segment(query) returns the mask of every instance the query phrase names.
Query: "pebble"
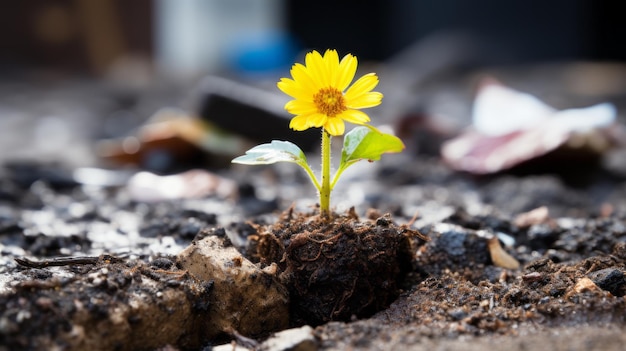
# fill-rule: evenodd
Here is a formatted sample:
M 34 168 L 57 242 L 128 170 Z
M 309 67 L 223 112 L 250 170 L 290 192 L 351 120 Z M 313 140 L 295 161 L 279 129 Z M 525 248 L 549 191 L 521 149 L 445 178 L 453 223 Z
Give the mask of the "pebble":
M 535 248 L 540 247 L 545 247 L 547 243 L 554 242 L 559 237 L 559 232 L 549 225 L 550 224 L 542 223 L 540 224 L 534 224 L 530 226 L 527 232 L 527 236 L 531 247 Z
M 466 238 L 466 233 L 454 230 L 450 230 L 441 234 L 441 236 L 438 240 L 438 244 L 449 254 L 453 256 L 460 256 L 465 254 L 465 249 L 464 245 Z
M 543 280 L 543 275 L 541 273 L 537 272 L 531 272 L 522 276 L 522 280 L 526 283 L 530 283 L 540 281 L 542 278 Z
M 458 321 L 464 319 L 466 316 L 467 318 L 467 312 L 462 308 L 456 308 L 447 312 L 450 317 L 454 320 Z
M 624 296 L 625 292 L 625 288 L 626 282 L 624 274 L 621 270 L 614 268 L 607 268 L 601 270 L 590 273 L 588 276 L 597 286 L 603 290 L 608 291 L 612 294 L 616 296 Z
M 19 326 L 8 318 L 2 317 L 4 318 L 0 318 L 0 334 L 11 334 L 15 333 L 19 331 Z
M 515 225 L 521 228 L 528 228 L 533 225 L 540 224 L 547 222 L 550 218 L 549 211 L 548 207 L 542 206 L 529 211 L 524 213 L 519 214 L 514 220 Z
M 174 263 L 171 259 L 164 257 L 159 257 L 150 262 L 150 266 L 160 269 L 162 269 L 166 270 L 171 268 L 174 264 Z
M 261 344 L 260 349 L 266 351 L 314 351 L 318 350 L 318 344 L 313 334 L 313 328 L 307 325 L 299 328 L 288 329 L 277 333 Z
M 313 328 L 307 325 L 302 327 L 284 330 L 275 334 L 262 343 L 256 350 L 267 351 L 317 351 L 319 346 L 313 334 Z M 234 342 L 217 346 L 212 348 L 213 351 L 252 351 L 252 349 L 238 345 Z
M 224 344 L 212 347 L 211 350 L 214 351 L 252 351 L 252 349 L 245 347 L 237 345 L 237 344 L 230 343 L 228 344 Z

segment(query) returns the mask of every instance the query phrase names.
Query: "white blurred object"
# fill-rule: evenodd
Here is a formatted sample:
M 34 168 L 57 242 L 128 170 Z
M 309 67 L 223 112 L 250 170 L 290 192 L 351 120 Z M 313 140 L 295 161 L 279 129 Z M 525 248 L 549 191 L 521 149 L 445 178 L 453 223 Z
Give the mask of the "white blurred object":
M 157 0 L 155 8 L 156 28 L 155 32 L 156 54 L 159 68 L 167 73 L 188 74 L 195 74 L 219 71 L 224 65 L 225 53 L 233 40 L 255 35 L 260 32 L 276 30 L 281 30 L 284 26 L 283 14 L 284 0 Z
M 188 199 L 201 198 L 209 196 L 217 196 L 220 198 L 225 198 L 236 195 L 237 189 L 236 183 L 233 180 L 224 178 L 204 170 L 198 169 L 194 169 L 182 173 L 170 175 L 159 175 L 145 171 L 136 173 L 128 181 L 127 188 L 130 195 L 135 201 L 150 202 L 168 201 L 180 199 Z
M 568 109 L 559 111 L 546 104 L 535 96 L 515 90 L 500 84 L 491 81 L 482 85 L 475 99 L 472 112 L 473 124 L 474 129 L 483 135 L 497 136 L 504 135 L 512 132 L 534 128 L 543 123 L 549 123 L 549 126 L 543 125 L 545 127 L 567 129 L 573 131 L 583 132 L 598 127 L 607 126 L 614 122 L 616 117 L 616 107 L 608 102 L 584 108 Z

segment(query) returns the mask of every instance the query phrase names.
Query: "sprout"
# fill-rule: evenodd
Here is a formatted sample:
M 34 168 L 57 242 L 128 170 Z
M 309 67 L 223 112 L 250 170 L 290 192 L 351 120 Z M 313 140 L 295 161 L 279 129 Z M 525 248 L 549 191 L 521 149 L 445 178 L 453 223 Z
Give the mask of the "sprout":
M 294 98 L 285 105 L 286 110 L 295 115 L 290 122 L 290 128 L 301 131 L 314 127 L 322 130 L 321 164 L 321 180 L 317 177 L 307 162 L 304 152 L 296 145 L 287 141 L 274 141 L 254 147 L 241 156 L 234 159 L 233 163 L 257 165 L 281 162 L 293 162 L 302 167 L 310 177 L 319 194 L 321 216 L 327 219 L 331 219 L 330 204 L 330 195 L 340 176 L 349 166 L 360 160 L 377 161 L 383 153 L 401 152 L 405 148 L 401 140 L 395 136 L 383 133 L 368 124 L 370 117 L 359 109 L 377 106 L 381 103 L 383 97 L 381 93 L 372 91 L 378 83 L 378 77 L 373 73 L 364 75 L 350 86 L 357 69 L 357 58 L 349 54 L 340 61 L 335 50 L 327 50 L 323 56 L 316 51 L 309 52 L 305 58 L 306 65 L 295 63 L 291 70 L 292 79 L 284 77 L 276 84 L 281 91 Z M 360 125 L 345 135 L 339 167 L 332 178 L 330 173 L 331 145 L 331 137 L 344 135 L 345 129 L 344 121 Z

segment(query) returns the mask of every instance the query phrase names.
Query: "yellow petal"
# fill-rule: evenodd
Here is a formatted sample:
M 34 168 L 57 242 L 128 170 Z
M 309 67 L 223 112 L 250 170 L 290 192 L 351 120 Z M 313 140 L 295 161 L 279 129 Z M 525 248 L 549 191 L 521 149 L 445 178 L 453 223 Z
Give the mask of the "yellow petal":
M 365 75 L 360 78 L 346 91 L 345 96 L 346 100 L 352 100 L 356 98 L 365 93 L 369 92 L 376 87 L 378 83 L 378 79 L 375 73 L 370 73 Z
M 380 105 L 384 94 L 377 92 L 368 92 L 350 100 L 346 99 L 346 106 L 349 108 L 358 109 L 363 108 L 367 108 L 376 106 Z
M 340 91 L 344 91 L 352 81 L 356 72 L 358 64 L 357 58 L 351 54 L 347 54 L 343 58 L 339 64 L 338 72 L 335 83 L 336 88 Z
M 281 78 L 281 80 L 277 83 L 277 87 L 283 92 L 288 95 L 296 99 L 310 101 L 312 101 L 312 94 L 305 88 L 300 84 L 293 80 L 288 78 Z
M 317 108 L 313 102 L 306 101 L 300 100 L 291 100 L 285 104 L 285 109 L 290 113 L 296 115 L 310 115 L 318 112 Z
M 303 64 L 297 63 L 292 66 L 292 68 L 290 72 L 292 76 L 294 81 L 298 84 L 305 90 L 309 90 L 311 93 L 311 95 L 322 87 L 318 85 L 310 74 L 308 69 Z
M 355 124 L 364 124 L 370 121 L 370 119 L 368 115 L 363 112 L 359 110 L 356 110 L 350 109 L 343 112 L 340 115 L 336 116 L 348 122 Z
M 328 118 L 326 115 L 319 113 L 316 113 L 312 114 L 307 117 L 309 126 L 314 127 L 321 127 L 327 122 Z
M 343 135 L 343 134 L 345 130 L 345 125 L 342 119 L 334 117 L 335 118 L 328 118 L 326 124 L 325 122 L 324 128 L 328 133 L 334 136 Z
M 310 76 L 311 76 L 318 87 L 323 88 L 327 87 L 329 84 L 326 66 L 323 58 L 320 53 L 315 50 L 311 52 L 306 54 L 305 59 L 305 64 Z
M 309 128 L 309 126 L 307 122 L 307 116 L 297 116 L 293 118 L 292 118 L 290 122 L 289 127 L 297 131 L 301 131 L 305 130 Z
M 336 79 L 339 67 L 339 58 L 336 50 L 328 49 L 324 55 L 324 61 L 326 69 L 328 76 L 328 80 L 329 86 L 336 86 Z

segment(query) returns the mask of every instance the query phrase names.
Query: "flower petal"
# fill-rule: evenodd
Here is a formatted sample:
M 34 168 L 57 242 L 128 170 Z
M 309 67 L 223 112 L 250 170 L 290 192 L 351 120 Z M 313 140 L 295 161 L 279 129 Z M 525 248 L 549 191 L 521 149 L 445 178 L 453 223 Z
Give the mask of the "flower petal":
M 319 88 L 323 88 L 328 87 L 329 83 L 327 71 L 324 60 L 320 53 L 315 50 L 311 52 L 306 54 L 305 59 L 306 68 L 313 80 Z
M 346 100 L 352 100 L 356 98 L 365 93 L 369 92 L 377 86 L 378 82 L 378 78 L 375 73 L 370 73 L 365 75 L 360 78 L 346 91 L 345 96 Z
M 338 73 L 334 82 L 335 86 L 338 90 L 343 92 L 353 80 L 357 69 L 358 62 L 356 57 L 350 54 L 345 55 L 339 64 Z
M 368 115 L 360 110 L 349 109 L 336 116 L 348 122 L 355 124 L 364 124 L 370 121 L 370 119 Z
M 325 123 L 324 128 L 328 133 L 334 136 L 343 135 L 343 134 L 345 130 L 345 125 L 342 119 L 334 117 L 332 118 L 328 118 L 327 122 Z
M 383 94 L 378 92 L 368 92 L 350 100 L 346 99 L 346 106 L 349 108 L 358 109 L 363 108 L 367 108 L 377 106 L 381 104 L 383 96 Z
M 277 83 L 277 87 L 283 92 L 288 95 L 296 99 L 310 101 L 312 101 L 312 95 L 310 91 L 297 82 L 291 79 L 287 78 L 281 78 L 281 80 Z
M 328 118 L 326 115 L 319 113 L 315 113 L 308 116 L 307 117 L 308 123 L 310 127 L 321 127 L 327 122 Z
M 307 116 L 301 115 L 302 116 L 297 116 L 291 119 L 289 126 L 290 128 L 295 130 L 297 131 L 301 131 L 305 130 L 309 128 L 309 126 L 307 122 Z
M 285 104 L 285 109 L 290 113 L 296 115 L 310 115 L 318 112 L 317 108 L 313 102 L 306 101 L 300 100 L 291 100 Z
M 336 50 L 328 49 L 324 55 L 324 62 L 326 67 L 328 78 L 327 76 L 329 85 L 333 87 L 336 86 L 336 78 L 338 73 L 339 67 L 339 58 Z
M 290 72 L 295 82 L 300 85 L 303 89 L 311 91 L 311 95 L 318 91 L 322 87 L 318 85 L 310 74 L 309 70 L 303 65 L 299 63 L 295 63 L 292 67 Z

